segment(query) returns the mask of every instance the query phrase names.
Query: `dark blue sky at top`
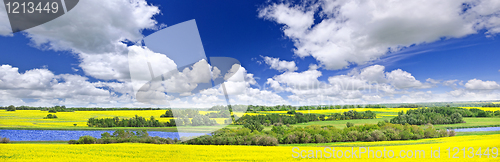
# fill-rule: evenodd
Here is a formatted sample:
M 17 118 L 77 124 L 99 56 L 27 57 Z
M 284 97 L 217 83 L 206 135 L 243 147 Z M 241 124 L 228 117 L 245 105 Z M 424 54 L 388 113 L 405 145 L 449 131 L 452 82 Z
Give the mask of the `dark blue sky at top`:
M 149 0 L 151 4 L 159 6 L 162 14 L 154 17 L 158 22 L 169 26 L 193 19 L 196 20 L 206 55 L 211 56 L 223 56 L 237 58 L 247 70 L 255 75 L 260 85 L 264 84 L 266 79 L 280 73 L 264 64 L 258 64 L 257 61 L 262 61 L 260 55 L 273 57 L 296 62 L 300 72 L 308 69 L 309 64 L 317 62 L 312 57 L 300 58 L 293 54 L 293 42 L 284 36 L 279 24 L 259 18 L 257 9 L 267 4 L 266 0 L 246 1 L 223 0 L 213 1 L 204 1 L 182 0 L 177 1 Z M 456 79 L 465 81 L 473 79 L 500 81 L 500 68 L 499 59 L 500 43 L 498 36 L 488 38 L 482 33 L 457 39 L 443 40 L 433 43 L 414 46 L 390 56 L 383 57 L 374 62 L 386 66 L 386 71 L 400 69 L 410 72 L 417 80 L 424 81 L 428 78 L 439 80 L 447 80 Z M 35 68 L 45 67 L 57 74 L 75 74 L 84 75 L 81 69 L 76 72 L 71 68 L 78 69 L 79 59 L 69 52 L 55 52 L 51 50 L 42 50 L 29 46 L 29 40 L 21 33 L 17 33 L 12 37 L 0 37 L 0 64 L 8 64 L 19 68 L 21 72 Z M 332 75 L 346 74 L 358 65 L 354 65 L 346 69 L 331 71 L 322 69 L 323 75 L 320 79 L 325 80 Z M 142 32 L 146 36 L 155 31 L 146 30 Z M 88 76 L 92 80 L 96 80 Z

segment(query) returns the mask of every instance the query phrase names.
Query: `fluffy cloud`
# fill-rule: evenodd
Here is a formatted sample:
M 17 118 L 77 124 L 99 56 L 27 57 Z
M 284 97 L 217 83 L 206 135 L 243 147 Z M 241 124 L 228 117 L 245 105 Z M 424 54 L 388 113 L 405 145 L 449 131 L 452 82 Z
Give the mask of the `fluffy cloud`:
M 40 48 L 58 51 L 63 50 L 68 50 L 77 53 L 95 54 L 110 53 L 125 53 L 127 46 L 120 41 L 130 41 L 134 42 L 143 38 L 141 31 L 144 29 L 151 29 L 156 27 L 157 22 L 152 17 L 160 12 L 158 7 L 149 5 L 145 0 L 109 0 L 105 1 L 97 0 L 86 0 L 80 2 L 74 9 L 62 16 L 54 20 L 36 27 L 26 30 L 26 34 L 30 38 L 33 45 Z
M 322 72 L 315 70 L 310 70 L 302 72 L 286 72 L 268 79 L 266 83 L 271 88 L 277 91 L 288 92 L 293 93 L 287 98 L 300 104 L 316 104 L 321 103 L 325 104 L 340 103 L 356 103 L 379 102 L 386 101 L 387 97 L 394 97 L 394 95 L 401 95 L 409 93 L 413 93 L 419 89 L 423 89 L 430 88 L 439 83 L 439 82 L 429 78 L 423 83 L 415 78 L 409 73 L 400 69 L 394 70 L 389 72 L 385 72 L 385 67 L 380 65 L 373 65 L 360 70 L 354 69 L 346 75 L 337 75 L 328 77 L 328 82 L 318 80 L 322 76 Z
M 429 43 L 445 38 L 457 38 L 476 33 L 480 30 L 486 30 L 489 35 L 500 33 L 500 3 L 494 0 L 472 0 L 418 1 L 398 0 L 386 2 L 373 0 L 365 1 L 357 0 L 353 1 L 339 0 L 341 1 L 320 0 L 312 2 L 306 2 L 294 5 L 288 2 L 273 3 L 266 7 L 259 9 L 259 17 L 282 24 L 284 34 L 294 42 L 296 48 L 293 52 L 300 57 L 313 56 L 324 68 L 333 70 L 345 68 L 351 64 L 363 64 L 376 59 L 384 55 L 388 52 L 395 52 L 415 44 Z M 315 23 L 315 17 L 323 19 Z
M 160 13 L 158 7 L 150 5 L 144 0 L 109 0 L 105 1 L 95 0 L 86 0 L 80 1 L 78 5 L 69 12 L 58 18 L 46 23 L 24 31 L 25 35 L 31 40 L 31 45 L 44 50 L 64 51 L 71 51 L 77 54 L 81 62 L 79 66 L 82 68 L 85 74 L 98 79 L 109 80 L 118 80 L 122 81 L 130 78 L 127 59 L 126 55 L 129 49 L 123 41 L 137 42 L 143 38 L 141 31 L 145 29 L 154 29 L 158 28 L 157 23 L 152 17 Z M 2 5 L 0 8 L 0 35 L 11 35 L 10 23 Z
M 421 82 L 417 80 L 409 73 L 400 69 L 398 69 L 386 74 L 389 81 L 391 84 L 400 89 L 412 88 L 416 88 L 424 86 L 423 85 Z
M 88 78 L 76 75 L 63 74 L 57 75 L 46 69 L 35 69 L 29 70 L 21 74 L 18 69 L 9 65 L 2 65 L 0 68 L 0 93 L 4 96 L 10 96 L 0 98 L 0 105 L 8 105 L 18 103 L 24 103 L 23 99 L 32 99 L 38 102 L 45 101 L 51 104 L 62 104 L 78 106 L 86 106 L 90 103 L 105 104 L 110 104 L 110 99 L 114 96 L 108 91 L 97 87 L 92 83 L 88 82 Z M 42 104 L 47 106 L 47 103 Z
M 500 85 L 494 81 L 484 81 L 476 79 L 471 79 L 473 80 L 470 80 L 464 85 L 466 89 L 471 90 L 490 90 L 499 89 L 500 87 Z
M 380 83 L 386 83 L 387 81 L 384 71 L 385 71 L 385 67 L 380 65 L 374 65 L 363 69 L 360 74 L 360 76 L 361 78 L 366 80 L 375 82 Z
M 80 59 L 81 63 L 78 65 L 82 69 L 85 74 L 93 77 L 97 79 L 108 80 L 118 80 L 122 81 L 126 79 L 130 79 L 130 74 L 129 70 L 128 59 L 126 55 L 114 53 L 107 53 L 105 54 L 94 55 L 88 54 L 79 54 Z
M 268 79 L 267 83 L 271 85 L 271 87 L 276 86 L 276 82 L 283 84 L 289 87 L 304 89 L 308 89 L 316 87 L 321 83 L 318 79 L 321 75 L 322 77 L 322 72 L 321 72 L 317 70 L 307 70 L 309 71 L 299 72 L 286 72 L 280 75 Z
M 274 69 L 280 71 L 294 71 L 298 69 L 294 61 L 291 61 L 279 60 L 279 58 L 275 58 L 266 56 L 265 57 L 261 56 L 264 60 L 266 64 L 270 65 L 270 69 Z

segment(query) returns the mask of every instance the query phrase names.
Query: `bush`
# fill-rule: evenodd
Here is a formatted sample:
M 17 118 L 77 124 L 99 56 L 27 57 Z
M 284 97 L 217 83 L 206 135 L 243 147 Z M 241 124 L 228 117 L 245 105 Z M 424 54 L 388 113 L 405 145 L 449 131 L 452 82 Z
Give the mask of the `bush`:
M 263 125 L 259 123 L 254 121 L 250 121 L 252 122 L 249 122 L 243 125 L 245 126 L 242 127 L 250 129 L 252 132 L 256 131 L 260 131 L 259 132 L 263 130 L 265 128 L 262 126 Z
M 387 139 L 385 135 L 382 131 L 378 130 L 375 130 L 370 133 L 371 137 L 374 137 L 372 138 L 376 141 L 386 141 Z
M 355 126 L 354 125 L 354 123 L 348 122 L 346 124 L 347 128 Z
M 52 108 L 53 109 L 51 109 L 47 112 L 52 113 L 57 113 L 57 111 L 56 110 Z
M 55 115 L 49 114 L 47 116 L 42 119 L 54 119 L 59 118 Z
M 449 135 L 448 131 L 443 129 L 442 129 L 440 130 L 439 131 L 439 137 L 448 137 Z
M 112 134 L 106 132 L 101 134 L 101 138 L 99 139 L 89 136 L 83 136 L 78 140 L 71 140 L 67 142 L 70 144 L 98 144 L 121 143 L 125 143 L 129 142 L 134 143 L 141 143 L 164 144 L 172 144 L 181 142 L 177 139 L 166 138 L 154 137 L 150 137 L 147 132 L 146 130 L 138 131 L 136 133 L 128 131 L 121 130 L 117 130 L 111 135 Z
M 11 105 L 7 107 L 7 111 L 16 111 L 16 107 L 12 105 Z
M 275 137 L 267 136 L 261 136 L 259 137 L 260 136 L 256 137 L 259 139 L 257 143 L 257 145 L 266 146 L 276 146 L 278 145 L 278 141 Z
M 76 141 L 76 144 L 96 144 L 96 138 L 87 135 L 85 136 L 80 137 L 78 141 Z
M 448 136 L 451 137 L 455 136 L 456 134 L 457 133 L 453 130 L 449 130 L 451 131 L 448 131 Z
M 75 140 L 70 140 L 69 139 L 68 144 L 77 144 L 77 141 Z
M 161 118 L 174 117 L 172 110 L 168 109 L 169 110 L 166 110 L 165 114 L 163 114 L 160 116 Z
M 2 138 L 0 136 L 0 143 L 10 143 L 10 139 L 8 138 L 4 138 L 6 137 Z

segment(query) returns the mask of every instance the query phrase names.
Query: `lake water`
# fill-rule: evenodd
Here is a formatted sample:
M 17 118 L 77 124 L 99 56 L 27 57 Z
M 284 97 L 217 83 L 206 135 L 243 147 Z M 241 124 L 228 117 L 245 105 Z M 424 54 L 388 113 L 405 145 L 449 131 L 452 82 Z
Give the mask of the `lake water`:
M 6 137 L 13 141 L 61 141 L 78 140 L 80 136 L 88 135 L 93 137 L 100 138 L 102 133 L 107 132 L 113 134 L 114 131 L 85 131 L 63 130 L 0 130 L 0 137 Z M 164 138 L 172 138 L 172 139 L 176 138 L 178 139 L 183 136 L 187 137 L 194 136 L 198 136 L 205 135 L 205 133 L 192 133 L 170 132 L 148 131 L 149 136 L 156 136 Z
M 485 127 L 481 128 L 468 128 L 452 129 L 456 131 L 454 132 L 473 132 L 488 131 L 500 131 L 500 127 Z

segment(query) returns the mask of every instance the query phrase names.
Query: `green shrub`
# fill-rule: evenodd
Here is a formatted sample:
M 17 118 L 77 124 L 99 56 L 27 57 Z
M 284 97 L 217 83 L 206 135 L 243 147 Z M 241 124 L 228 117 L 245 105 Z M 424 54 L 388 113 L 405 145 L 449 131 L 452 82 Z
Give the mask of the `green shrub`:
M 243 125 L 245 126 L 242 127 L 250 129 L 253 133 L 255 131 L 259 131 L 259 132 L 263 130 L 264 128 L 260 123 L 253 121 L 251 121 L 249 122 Z
M 163 114 L 160 116 L 161 118 L 174 117 L 172 110 L 168 109 L 169 110 L 166 110 L 165 114 Z
M 455 136 L 456 134 L 457 133 L 453 130 L 449 130 L 451 131 L 448 131 L 448 136 L 451 137 Z
M 77 144 L 77 141 L 75 140 L 70 140 L 69 139 L 68 144 Z
M 95 144 L 96 142 L 96 138 L 95 138 L 91 136 L 85 135 L 87 136 L 84 136 L 80 137 L 78 141 L 76 141 L 76 144 Z
M 442 129 L 440 130 L 439 131 L 439 137 L 449 137 L 449 134 L 447 130 L 443 129 Z
M 5 137 L 3 138 L 0 137 L 0 143 L 10 143 L 10 139 Z
M 382 131 L 378 130 L 373 130 L 375 131 L 372 131 L 370 135 L 372 136 L 370 137 L 373 137 L 375 141 L 386 141 L 387 139 L 385 135 Z
M 7 107 L 7 111 L 16 111 L 16 107 L 12 105 L 11 105 Z
M 347 121 L 346 126 L 347 128 L 355 126 L 354 125 L 354 123 L 348 122 Z
M 54 114 L 55 115 L 49 114 L 47 116 L 42 119 L 54 119 L 59 118 Z

